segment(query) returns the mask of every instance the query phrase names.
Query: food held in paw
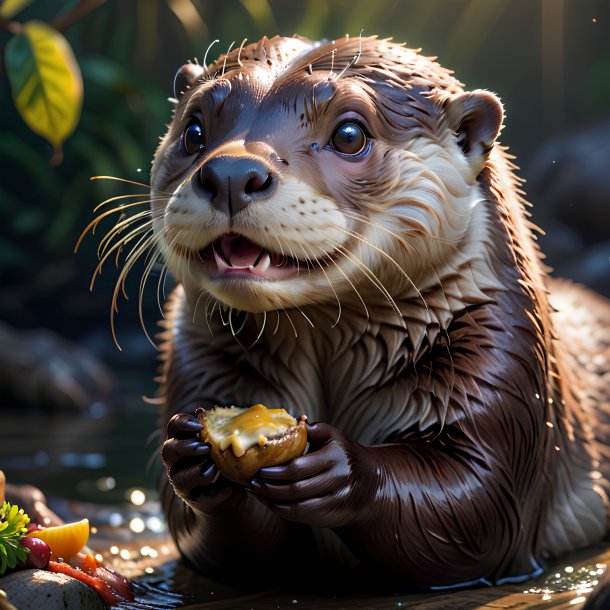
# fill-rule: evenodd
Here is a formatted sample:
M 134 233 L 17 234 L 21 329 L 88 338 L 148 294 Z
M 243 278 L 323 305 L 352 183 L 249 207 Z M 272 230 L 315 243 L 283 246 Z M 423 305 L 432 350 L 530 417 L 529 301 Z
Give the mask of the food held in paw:
M 260 468 L 281 464 L 304 453 L 307 442 L 306 417 L 302 416 L 298 421 L 283 409 L 269 409 L 260 403 L 249 408 L 227 407 L 215 407 L 210 410 L 198 409 L 196 414 L 203 425 L 201 436 L 204 441 L 210 444 L 210 454 L 213 460 L 225 477 L 235 482 L 245 484 Z

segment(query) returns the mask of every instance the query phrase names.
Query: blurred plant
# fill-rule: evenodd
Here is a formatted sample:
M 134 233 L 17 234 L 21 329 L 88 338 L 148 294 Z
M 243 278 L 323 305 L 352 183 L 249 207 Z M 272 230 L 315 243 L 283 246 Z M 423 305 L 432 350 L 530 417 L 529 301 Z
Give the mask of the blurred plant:
M 16 108 L 23 119 L 32 130 L 46 139 L 53 147 L 52 165 L 60 164 L 63 156 L 62 147 L 65 140 L 74 130 L 78 122 L 82 108 L 83 88 L 81 73 L 71 47 L 61 32 L 107 0 L 82 0 L 63 15 L 58 16 L 49 24 L 34 19 L 24 23 L 11 19 L 31 4 L 34 0 L 4 0 L 0 5 L 0 27 L 14 34 L 5 48 L 6 70 Z

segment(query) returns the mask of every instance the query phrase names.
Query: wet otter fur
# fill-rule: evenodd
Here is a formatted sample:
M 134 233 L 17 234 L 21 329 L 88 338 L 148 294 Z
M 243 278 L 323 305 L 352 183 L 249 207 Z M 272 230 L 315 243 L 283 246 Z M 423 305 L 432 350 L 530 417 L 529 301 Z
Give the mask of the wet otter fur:
M 363 571 L 371 582 L 380 574 L 395 587 L 519 582 L 539 573 L 546 559 L 599 541 L 605 535 L 608 504 L 607 418 L 609 410 L 610 305 L 587 289 L 548 277 L 509 154 L 497 142 L 504 111 L 497 97 L 486 91 L 466 92 L 450 72 L 418 52 L 378 38 L 345 38 L 323 43 L 276 37 L 235 49 L 205 68 L 189 63 L 176 75 L 176 112 L 154 158 L 152 177 L 154 227 L 165 262 L 179 284 L 168 303 L 162 351 L 162 426 L 167 426 L 160 493 L 171 533 L 185 558 L 204 573 L 233 580 L 323 567 L 328 573 Z M 285 465 L 264 469 L 245 487 L 220 477 L 200 439 L 194 409 L 216 404 L 246 406 L 259 402 L 309 416 L 309 452 Z

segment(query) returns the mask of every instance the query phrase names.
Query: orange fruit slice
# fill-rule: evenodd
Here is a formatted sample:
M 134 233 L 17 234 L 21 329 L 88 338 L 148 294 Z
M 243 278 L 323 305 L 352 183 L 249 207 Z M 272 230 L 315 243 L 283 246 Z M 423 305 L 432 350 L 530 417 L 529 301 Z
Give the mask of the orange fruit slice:
M 83 520 L 58 526 L 50 527 L 29 533 L 28 536 L 39 538 L 45 542 L 56 557 L 67 559 L 79 552 L 87 543 L 89 536 L 89 522 L 87 518 Z

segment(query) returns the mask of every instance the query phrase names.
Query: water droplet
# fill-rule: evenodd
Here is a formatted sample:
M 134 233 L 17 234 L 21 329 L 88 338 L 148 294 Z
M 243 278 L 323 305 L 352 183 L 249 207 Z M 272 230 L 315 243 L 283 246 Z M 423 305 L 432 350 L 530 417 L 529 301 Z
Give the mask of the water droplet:
M 137 168 L 136 172 L 137 171 L 139 173 L 142 171 L 141 168 Z
M 319 144 L 317 143 L 312 143 L 311 146 L 311 150 L 315 152 L 317 152 L 319 149 Z
M 129 550 L 126 549 L 122 549 L 119 554 L 122 559 L 127 560 L 130 558 L 130 554 Z
M 113 555 L 117 555 L 119 552 L 119 548 L 116 546 L 111 546 L 110 549 L 110 553 Z
M 565 572 L 568 573 L 572 573 L 574 570 L 575 569 L 571 566 L 566 566 L 564 569 Z

